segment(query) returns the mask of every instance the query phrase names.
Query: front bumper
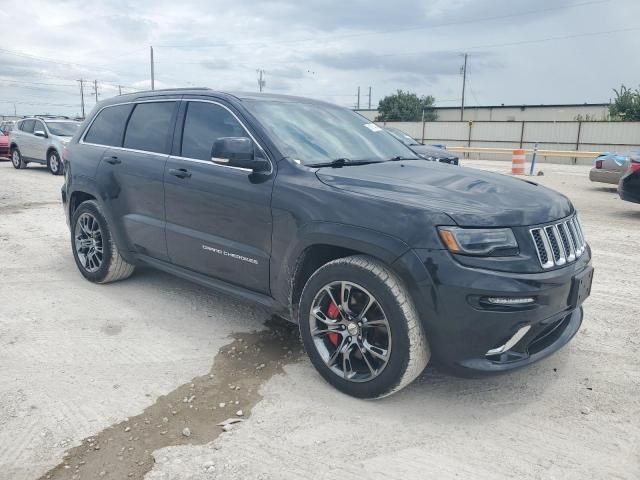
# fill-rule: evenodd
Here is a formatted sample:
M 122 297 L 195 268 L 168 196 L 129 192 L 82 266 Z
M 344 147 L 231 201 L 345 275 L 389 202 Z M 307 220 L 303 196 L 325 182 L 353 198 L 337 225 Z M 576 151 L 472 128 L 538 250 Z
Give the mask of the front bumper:
M 589 249 L 580 259 L 565 267 L 546 272 L 517 274 L 467 267 L 457 262 L 449 252 L 441 250 L 416 250 L 408 252 L 394 264 L 408 282 L 431 347 L 434 362 L 447 370 L 464 375 L 499 373 L 528 365 L 553 353 L 570 341 L 581 326 L 583 315 L 581 304 L 584 299 L 584 291 L 579 301 L 575 293 L 576 276 L 588 276 L 592 274 Z M 534 303 L 526 305 L 490 305 L 482 300 L 487 297 L 534 298 Z

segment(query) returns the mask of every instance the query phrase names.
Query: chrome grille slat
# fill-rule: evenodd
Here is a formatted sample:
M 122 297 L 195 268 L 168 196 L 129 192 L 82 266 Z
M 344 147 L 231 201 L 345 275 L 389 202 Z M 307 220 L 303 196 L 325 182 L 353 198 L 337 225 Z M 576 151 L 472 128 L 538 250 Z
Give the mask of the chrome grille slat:
M 572 218 L 567 224 L 569 228 L 570 233 L 575 246 L 576 252 L 576 257 L 580 257 L 582 253 L 581 244 L 581 242 L 578 235 L 577 234 L 574 223 Z
M 568 222 L 565 222 L 558 225 L 559 231 L 563 241 L 563 245 L 565 246 L 565 250 L 567 258 L 567 262 L 573 262 L 576 258 L 575 246 L 572 239 L 569 231 Z
M 558 267 L 577 260 L 583 254 L 586 249 L 586 243 L 583 231 L 581 225 L 576 215 L 568 220 L 530 229 L 530 233 L 541 265 L 543 269 L 548 269 L 558 265 Z

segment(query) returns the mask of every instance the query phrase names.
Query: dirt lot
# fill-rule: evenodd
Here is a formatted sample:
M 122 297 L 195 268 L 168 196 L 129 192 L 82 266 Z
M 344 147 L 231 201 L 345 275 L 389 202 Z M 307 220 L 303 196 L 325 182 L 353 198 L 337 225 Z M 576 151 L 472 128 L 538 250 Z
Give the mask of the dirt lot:
M 640 479 L 640 306 L 638 302 L 640 206 L 619 201 L 614 188 L 588 182 L 588 168 L 545 164 L 539 181 L 568 195 L 579 209 L 593 253 L 596 275 L 591 298 L 585 303 L 585 321 L 575 340 L 559 353 L 522 371 L 482 380 L 455 379 L 428 367 L 419 380 L 401 393 L 383 401 L 359 401 L 338 393 L 322 381 L 300 351 L 295 331 L 270 318 L 269 312 L 146 268 L 124 282 L 106 286 L 91 285 L 78 274 L 70 252 L 69 237 L 59 199 L 61 180 L 38 167 L 19 172 L 3 161 L 0 174 L 0 479 L 72 478 L 221 479 L 419 478 Z M 473 161 L 475 167 L 507 172 L 507 163 Z M 216 424 L 228 418 L 243 418 L 226 432 Z

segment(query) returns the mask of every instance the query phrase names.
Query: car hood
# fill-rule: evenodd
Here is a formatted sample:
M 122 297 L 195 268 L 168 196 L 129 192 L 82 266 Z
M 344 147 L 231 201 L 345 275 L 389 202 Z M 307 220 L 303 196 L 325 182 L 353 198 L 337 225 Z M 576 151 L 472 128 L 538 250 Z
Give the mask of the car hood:
M 427 157 L 431 156 L 437 158 L 452 158 L 457 156 L 449 151 L 445 149 L 427 145 L 412 145 L 408 147 L 414 151 L 414 152 Z
M 364 195 L 378 197 L 427 210 L 448 214 L 459 226 L 521 226 L 542 224 L 566 217 L 574 211 L 570 201 L 561 194 L 529 181 L 525 181 L 507 176 L 463 167 L 453 167 L 433 162 L 415 161 L 397 162 L 388 162 L 338 168 L 326 167 L 318 169 L 316 174 L 320 181 L 330 186 Z

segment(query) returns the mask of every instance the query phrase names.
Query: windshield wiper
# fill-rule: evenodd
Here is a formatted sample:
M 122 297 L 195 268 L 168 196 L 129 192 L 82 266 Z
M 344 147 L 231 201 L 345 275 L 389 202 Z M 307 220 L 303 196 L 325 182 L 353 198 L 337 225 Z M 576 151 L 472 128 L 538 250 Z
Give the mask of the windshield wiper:
M 408 157 L 396 156 L 391 158 L 390 157 L 389 161 L 394 161 L 411 160 L 417 160 L 420 158 L 416 157 Z
M 328 162 L 309 164 L 306 166 L 315 168 L 324 167 L 332 167 L 337 168 L 345 166 L 364 165 L 374 163 L 378 163 L 381 161 L 375 160 L 352 160 L 348 158 L 338 158 Z

